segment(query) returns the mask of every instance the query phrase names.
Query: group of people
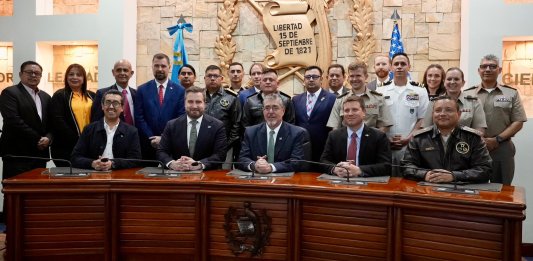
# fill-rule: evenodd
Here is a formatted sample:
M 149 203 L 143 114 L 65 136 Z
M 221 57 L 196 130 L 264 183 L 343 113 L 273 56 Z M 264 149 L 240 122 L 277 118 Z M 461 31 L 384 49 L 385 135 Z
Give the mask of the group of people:
M 464 73 L 456 66 L 445 71 L 440 65 L 430 65 L 424 75 L 422 86 L 409 81 L 410 59 L 405 53 L 397 53 L 391 58 L 379 54 L 374 60 L 375 80 L 369 82 L 367 64 L 354 62 L 347 67 L 333 63 L 324 74 L 318 65 L 305 68 L 303 78 L 305 92 L 292 97 L 278 90 L 278 72 L 257 62 L 249 68 L 250 86 L 245 87 L 243 65 L 234 61 L 228 68 L 229 86 L 223 86 L 224 76 L 220 67 L 209 64 L 204 73 L 205 88 L 195 86 L 196 69 L 187 63 L 179 69 L 178 84 L 168 79 L 171 66 L 168 55 L 158 53 L 152 59 L 153 79 L 133 89 L 128 83 L 134 72 L 130 62 L 122 59 L 116 62 L 112 71 L 116 83 L 95 93 L 87 90 L 86 70 L 79 64 L 70 64 L 65 74 L 65 87 L 55 92 L 52 97 L 38 88 L 43 68 L 33 60 L 23 63 L 20 69 L 20 83 L 5 89 L 0 96 L 0 108 L 4 121 L 0 155 L 21 155 L 47 158 L 49 149 L 56 165 L 64 166 L 69 159 L 74 167 L 99 170 L 129 168 L 145 164 L 161 164 L 167 168 L 180 171 L 232 168 L 263 173 L 301 171 L 323 171 L 332 175 L 364 177 L 386 175 L 398 176 L 431 182 L 495 182 L 511 184 L 514 172 L 514 146 L 511 140 L 527 119 L 516 89 L 497 83 L 497 78 L 501 71 L 499 59 L 491 54 L 483 57 L 479 66 L 480 84 L 464 90 Z M 3 179 L 46 165 L 43 160 L 21 160 L 4 157 Z

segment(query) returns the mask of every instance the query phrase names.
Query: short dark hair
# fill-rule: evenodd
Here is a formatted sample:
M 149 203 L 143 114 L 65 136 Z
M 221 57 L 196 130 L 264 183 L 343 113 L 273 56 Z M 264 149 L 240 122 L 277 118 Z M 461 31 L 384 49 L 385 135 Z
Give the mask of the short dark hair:
M 162 53 L 158 53 L 154 55 L 152 61 L 152 62 L 157 59 L 159 60 L 160 59 L 166 59 L 168 64 L 170 65 L 170 60 L 169 56 L 165 55 L 167 54 Z
M 350 63 L 350 65 L 348 67 L 348 71 L 352 71 L 360 69 L 362 69 L 365 75 L 369 74 L 368 73 L 368 71 L 366 63 L 360 62 L 352 62 L 354 63 Z
M 407 54 L 402 52 L 397 52 L 399 53 L 394 54 L 391 59 L 391 63 L 396 57 L 401 56 L 407 57 L 405 58 L 407 59 L 409 64 L 410 64 L 410 60 Z
M 322 76 L 323 72 L 321 68 L 320 67 L 315 65 L 311 65 L 311 66 L 306 67 L 304 71 L 304 73 L 308 71 L 313 70 L 315 69 L 319 71 L 320 76 Z
M 117 95 L 121 97 L 121 105 L 125 104 L 124 103 L 124 97 L 121 92 L 116 89 L 111 89 L 108 91 L 102 96 L 101 103 L 103 105 L 107 96 L 110 95 Z
M 260 67 L 262 73 L 264 71 L 265 67 L 262 63 L 253 63 L 250 67 L 249 71 L 249 75 L 251 75 L 251 71 L 253 67 L 258 66 Z
M 228 68 L 232 66 L 238 65 L 239 66 L 243 69 L 241 70 L 244 70 L 244 68 L 242 64 L 238 62 L 234 62 L 230 63 L 230 64 Z
M 366 111 L 365 103 L 363 98 L 359 96 L 355 95 L 349 95 L 343 102 L 343 107 L 344 109 L 344 105 L 349 102 L 358 102 L 360 105 L 363 111 Z
M 24 71 L 24 68 L 29 65 L 36 65 L 40 68 L 41 72 L 43 71 L 42 66 L 36 62 L 34 61 L 26 61 L 22 63 L 20 68 L 20 72 Z
M 328 67 L 327 72 L 329 75 L 329 71 L 333 68 L 340 68 L 343 76 L 345 75 L 345 70 L 343 65 L 339 64 L 332 64 Z
M 262 73 L 265 74 L 269 73 L 273 73 L 277 75 L 275 76 L 278 76 L 278 74 L 276 70 L 271 68 L 264 68 Z
M 449 100 L 454 102 L 456 106 L 455 106 L 458 112 L 460 111 L 460 107 L 458 101 L 454 99 L 447 95 L 441 95 L 443 96 L 439 96 L 433 99 L 433 103 L 434 105 L 437 101 L 442 100 Z M 435 106 L 432 107 L 435 108 Z
M 185 90 L 185 97 L 190 93 L 201 93 L 203 95 L 204 101 L 205 103 L 206 99 L 206 96 L 205 89 L 200 87 L 195 86 L 191 86 Z
M 205 69 L 205 73 L 207 73 L 207 71 L 212 70 L 219 70 L 217 71 L 222 72 L 221 68 L 219 66 L 215 65 L 210 65 Z
M 192 74 L 196 76 L 196 72 L 193 66 L 189 64 L 184 64 L 178 71 L 178 75 L 180 75 L 183 68 L 186 67 L 190 69 L 192 69 L 190 70 L 194 73 Z

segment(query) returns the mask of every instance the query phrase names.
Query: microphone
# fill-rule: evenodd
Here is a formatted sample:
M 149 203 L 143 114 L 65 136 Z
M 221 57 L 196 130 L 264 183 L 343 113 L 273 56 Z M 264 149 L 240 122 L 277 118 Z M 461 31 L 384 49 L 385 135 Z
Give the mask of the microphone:
M 252 174 L 251 176 L 245 175 L 238 176 L 239 179 L 258 179 L 262 180 L 269 179 L 272 177 L 264 176 L 255 176 L 256 171 L 257 171 L 255 167 L 255 163 L 253 160 L 250 165 L 251 172 Z M 205 161 L 205 163 L 220 164 L 248 164 L 248 162 L 239 162 L 227 161 L 229 162 L 223 161 Z M 199 161 L 196 161 L 190 164 L 193 166 L 197 166 L 203 163 Z
M 347 174 L 346 177 L 346 181 L 344 181 L 340 184 L 351 185 L 349 184 L 360 185 L 364 185 L 368 184 L 366 182 L 358 181 L 350 181 L 349 172 L 349 171 L 346 167 L 338 166 L 335 164 L 325 163 L 313 161 L 305 160 L 289 159 L 285 161 L 288 162 L 296 162 L 307 163 L 312 164 L 325 166 L 330 167 L 336 167 L 341 168 L 345 170 Z
M 63 174 L 60 170 L 59 172 L 60 167 L 56 168 L 58 169 L 56 173 L 50 171 L 50 174 L 54 176 L 67 176 L 84 177 L 89 176 L 89 173 L 73 173 L 72 163 L 69 160 L 52 158 L 38 157 L 33 156 L 13 155 L 8 154 L 3 157 L 6 159 L 30 159 L 48 161 L 52 160 L 55 161 L 67 163 L 69 167 L 68 168 L 68 172 Z
M 417 183 L 420 185 L 433 186 L 433 190 L 435 191 L 444 192 L 450 192 L 468 194 L 478 194 L 479 192 L 478 190 L 474 189 L 462 188 L 458 188 L 458 186 L 462 186 L 470 184 L 469 182 L 459 181 L 455 181 L 444 183 L 436 183 L 428 182 L 424 180 Z M 395 164 L 391 164 L 392 167 L 396 167 L 425 171 L 427 172 L 433 170 L 431 169 L 423 168 L 408 166 L 404 166 Z M 450 184 L 454 186 L 452 188 L 445 186 L 441 186 L 446 184 Z M 437 172 L 442 173 L 446 173 L 450 174 L 451 170 L 450 172 L 440 171 L 434 171 Z

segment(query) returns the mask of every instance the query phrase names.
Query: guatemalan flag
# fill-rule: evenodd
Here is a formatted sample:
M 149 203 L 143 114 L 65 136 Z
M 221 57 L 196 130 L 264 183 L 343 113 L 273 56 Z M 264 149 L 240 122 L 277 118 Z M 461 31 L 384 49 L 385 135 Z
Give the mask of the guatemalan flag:
M 183 65 L 188 63 L 188 60 L 185 46 L 183 36 L 183 29 L 187 30 L 190 34 L 192 32 L 193 28 L 192 24 L 188 23 L 181 19 L 179 19 L 177 25 L 167 28 L 169 32 L 170 36 L 177 32 L 177 36 L 175 42 L 173 50 L 173 66 L 171 80 L 175 82 L 179 82 L 178 77 L 178 71 Z

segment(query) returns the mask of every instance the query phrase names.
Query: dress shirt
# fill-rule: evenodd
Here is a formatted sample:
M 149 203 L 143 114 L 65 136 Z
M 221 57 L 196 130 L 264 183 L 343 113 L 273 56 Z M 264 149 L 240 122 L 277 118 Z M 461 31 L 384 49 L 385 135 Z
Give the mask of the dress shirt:
M 273 143 L 275 147 L 277 136 L 281 127 L 281 125 L 284 123 L 280 123 L 275 129 L 272 129 L 266 124 L 267 134 L 267 145 L 269 141 L 270 131 L 272 130 L 276 133 L 273 134 L 274 141 Z M 272 172 L 275 172 L 276 170 L 275 166 L 272 164 L 270 164 L 271 168 L 272 168 Z
M 314 110 L 314 107 L 316 103 L 321 92 L 321 89 L 322 88 L 318 89 L 319 90 L 313 93 L 312 101 L 311 105 Z M 307 94 L 307 98 L 306 101 L 307 101 L 306 105 L 307 105 L 309 101 L 308 100 L 311 94 L 308 90 Z M 312 110 L 311 111 L 312 113 Z
M 81 133 L 85 127 L 90 123 L 91 113 L 91 109 L 93 102 L 90 98 L 85 97 L 79 92 L 72 92 L 72 96 L 71 105 L 72 111 L 80 132 Z
M 42 107 L 41 100 L 38 94 L 40 90 L 37 88 L 35 92 L 32 88 L 30 88 L 23 84 L 23 85 L 26 90 L 30 95 L 35 103 L 37 110 L 38 114 L 42 121 Z
M 168 78 L 162 83 L 160 83 L 156 80 L 154 80 L 156 84 L 156 89 L 157 93 L 159 93 L 159 89 L 160 85 L 163 85 L 163 97 L 165 97 L 166 90 L 168 85 L 168 80 L 169 82 Z M 131 104 L 130 107 L 132 107 Z M 134 103 L 129 103 L 132 104 Z M 133 111 L 132 112 L 133 114 Z
M 364 128 L 364 123 L 355 131 L 356 135 L 357 135 L 356 142 L 357 143 L 356 154 L 357 155 L 355 165 L 359 166 L 359 155 L 361 140 L 362 133 Z M 350 145 L 352 133 L 354 132 L 351 128 L 348 127 L 347 130 L 348 135 L 347 136 L 347 145 L 346 149 L 347 153 L 346 155 L 348 155 L 348 149 Z
M 114 136 L 119 124 L 118 123 L 112 128 L 110 127 L 104 119 L 104 128 L 106 132 L 107 136 L 106 146 L 102 155 L 102 159 L 103 158 L 113 159 L 113 140 Z

